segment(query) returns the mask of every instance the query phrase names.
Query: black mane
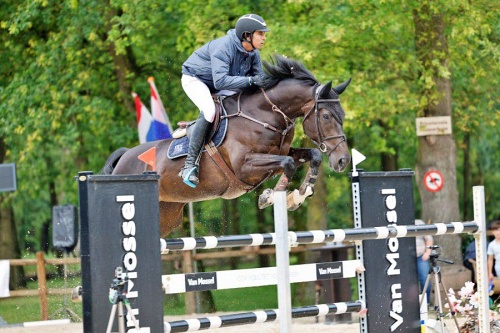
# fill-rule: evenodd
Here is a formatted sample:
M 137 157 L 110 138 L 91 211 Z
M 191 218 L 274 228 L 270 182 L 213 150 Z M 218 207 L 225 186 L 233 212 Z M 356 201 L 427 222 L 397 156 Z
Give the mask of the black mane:
M 308 70 L 305 67 L 302 63 L 293 59 L 286 58 L 282 56 L 275 54 L 269 62 L 265 61 L 263 63 L 264 70 L 266 74 L 264 79 L 265 87 L 269 88 L 275 85 L 282 80 L 287 79 L 294 79 L 308 81 L 312 84 L 317 84 L 318 82 L 312 73 Z

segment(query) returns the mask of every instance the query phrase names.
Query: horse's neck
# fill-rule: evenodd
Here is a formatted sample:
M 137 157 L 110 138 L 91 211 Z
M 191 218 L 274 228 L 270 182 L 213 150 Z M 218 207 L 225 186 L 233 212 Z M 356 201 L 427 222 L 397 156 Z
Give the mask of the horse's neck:
M 287 89 L 276 87 L 266 91 L 265 94 L 260 91 L 250 95 L 242 95 L 239 103 L 241 111 L 254 117 L 261 118 L 263 117 L 269 120 L 275 119 L 277 120 L 284 119 L 285 116 L 293 121 L 299 117 L 304 115 L 302 108 L 307 102 L 307 98 L 301 97 L 299 93 L 293 92 Z M 237 98 L 234 98 L 230 106 L 235 109 L 234 113 L 239 112 Z M 304 92 L 299 91 L 303 96 Z

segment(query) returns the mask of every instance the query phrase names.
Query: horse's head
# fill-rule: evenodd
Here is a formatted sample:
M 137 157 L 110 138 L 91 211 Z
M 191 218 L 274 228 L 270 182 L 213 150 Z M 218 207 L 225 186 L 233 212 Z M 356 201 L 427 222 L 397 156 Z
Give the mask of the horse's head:
M 342 172 L 349 164 L 351 159 L 343 129 L 343 124 L 345 113 L 340 102 L 339 96 L 346 88 L 349 84 L 351 79 L 332 89 L 332 85 L 331 81 L 324 85 L 316 85 L 313 92 L 314 104 L 304 117 L 303 122 L 304 133 L 314 142 L 318 145 L 319 149 L 328 156 L 330 168 L 337 172 Z

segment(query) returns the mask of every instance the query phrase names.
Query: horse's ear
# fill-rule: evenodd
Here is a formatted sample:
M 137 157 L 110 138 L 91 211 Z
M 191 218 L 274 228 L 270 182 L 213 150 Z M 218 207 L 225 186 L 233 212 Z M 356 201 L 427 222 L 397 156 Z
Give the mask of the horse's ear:
M 340 95 L 346 88 L 350 83 L 351 82 L 351 78 L 348 79 L 348 80 L 338 86 L 332 89 Z
M 320 88 L 320 92 L 319 92 L 318 96 L 324 98 L 328 98 L 329 94 L 330 90 L 331 92 L 332 81 L 331 81 L 326 84 L 321 86 Z

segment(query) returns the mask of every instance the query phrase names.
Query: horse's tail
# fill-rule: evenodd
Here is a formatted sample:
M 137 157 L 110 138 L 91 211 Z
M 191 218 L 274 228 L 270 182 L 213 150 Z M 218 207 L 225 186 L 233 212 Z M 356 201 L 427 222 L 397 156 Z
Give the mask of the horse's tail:
M 125 152 L 129 150 L 128 148 L 123 147 L 116 150 L 110 155 L 106 161 L 104 166 L 100 172 L 99 174 L 106 175 L 111 175 L 118 162 Z

